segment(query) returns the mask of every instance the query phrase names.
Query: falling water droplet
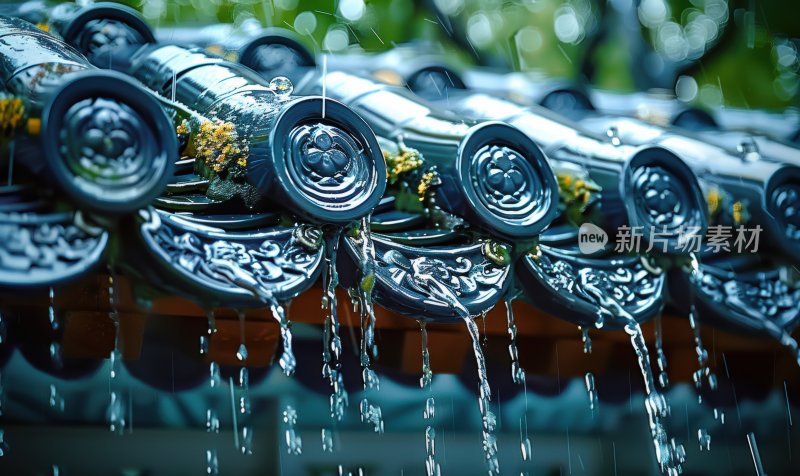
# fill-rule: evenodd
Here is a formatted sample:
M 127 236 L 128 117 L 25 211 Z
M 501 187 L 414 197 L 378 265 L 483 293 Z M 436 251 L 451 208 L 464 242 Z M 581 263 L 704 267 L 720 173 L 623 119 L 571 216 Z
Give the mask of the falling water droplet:
M 701 451 L 705 450 L 710 451 L 711 437 L 707 429 L 702 428 L 698 429 L 698 440 L 700 447 Z
M 423 413 L 424 419 L 431 419 L 435 418 L 435 402 L 434 397 L 429 397 L 426 399 L 425 408 Z
M 211 408 L 208 408 L 207 411 L 206 431 L 210 433 L 219 433 L 220 425 L 219 417 L 217 411 Z
M 252 455 L 253 443 L 253 432 L 252 427 L 243 424 L 241 434 L 241 445 L 240 450 L 243 455 Z
M 7 332 L 6 323 L 3 315 L 0 312 L 0 345 L 4 344 L 7 336 Z
M 714 418 L 715 420 L 719 420 L 722 425 L 726 424 L 725 423 L 725 413 L 717 408 L 714 408 L 713 411 Z
M 293 85 L 291 81 L 288 77 L 282 76 L 277 76 L 272 79 L 269 83 L 269 88 L 277 97 L 281 98 L 285 98 L 291 95 L 293 91 Z
M 212 361 L 209 365 L 209 386 L 212 388 L 218 387 L 221 383 L 221 379 L 220 368 L 218 362 Z
M 9 448 L 9 446 L 6 440 L 5 439 L 5 434 L 3 429 L 0 429 L 0 458 L 4 457 L 8 452 Z
M 380 407 L 375 405 L 372 405 L 367 398 L 362 398 L 360 405 L 360 413 L 361 421 L 372 425 L 375 433 L 384 433 L 384 424 L 382 416 L 382 411 Z
M 655 339 L 656 361 L 659 372 L 658 375 L 658 382 L 661 387 L 666 389 L 668 387 L 669 383 L 667 371 L 667 360 L 663 348 L 663 341 L 662 320 L 660 315 L 655 318 Z
M 54 290 L 51 286 L 49 289 L 49 304 L 48 315 L 50 324 L 53 331 L 57 331 L 59 328 L 59 324 L 58 320 L 56 316 L 54 304 Z
M 594 416 L 594 412 L 597 405 L 597 392 L 596 394 L 594 375 L 590 372 L 585 373 L 585 383 L 588 394 L 589 400 L 589 407 L 593 417 Z
M 420 386 L 430 392 L 433 376 L 430 364 L 430 357 L 428 345 L 428 336 L 425 322 L 420 320 L 421 339 L 422 349 L 422 375 L 420 379 Z M 425 463 L 427 476 L 438 476 L 440 473 L 440 465 L 435 460 L 435 432 L 432 425 L 427 425 L 425 435 L 426 456 Z M 424 419 L 432 421 L 435 417 L 435 400 L 433 396 L 426 398 L 423 414 Z
M 508 348 L 511 364 L 511 372 L 514 383 L 519 384 L 523 382 L 525 378 L 525 371 L 521 366 L 519 360 L 519 353 L 517 343 L 517 327 L 514 316 L 512 303 L 515 296 L 511 296 L 505 301 L 508 332 L 510 340 Z
M 61 347 L 60 343 L 55 341 L 50 344 L 49 348 L 49 352 L 51 360 L 55 368 L 59 369 L 63 367 L 63 363 Z
M 296 431 L 295 427 L 297 422 L 297 412 L 291 405 L 287 405 L 283 412 L 283 420 L 286 426 L 285 433 L 285 439 L 288 454 L 293 455 L 300 455 L 302 452 L 302 440 L 300 436 Z M 325 439 L 323 434 L 323 450 L 325 450 Z
M 2 417 L 4 413 L 4 407 L 3 409 L 5 390 L 4 391 L 4 386 L 3 375 L 2 370 L 0 370 L 0 417 Z
M 426 465 L 426 476 L 436 476 L 440 474 L 440 465 L 435 460 L 435 429 L 431 426 L 427 426 L 425 433 L 426 459 L 425 463 Z
M 339 240 L 342 230 L 338 229 L 325 243 L 325 259 L 326 265 L 323 271 L 323 283 L 324 295 L 322 303 L 324 309 L 328 310 L 325 319 L 323 341 L 323 363 L 322 372 L 323 378 L 327 378 L 332 388 L 332 392 L 330 396 L 330 405 L 331 417 L 337 421 L 341 421 L 348 403 L 348 396 L 344 387 L 343 378 L 341 374 L 341 365 L 339 361 L 342 350 L 339 330 L 340 326 L 337 311 L 336 289 L 339 281 L 336 269 L 336 258 Z
M 203 355 L 207 354 L 209 350 L 209 341 L 208 336 L 202 335 L 201 335 L 199 339 L 200 339 L 200 354 Z
M 248 352 L 245 344 L 241 343 L 237 351 L 236 355 L 238 360 L 243 361 L 247 360 L 248 356 Z
M 249 415 L 251 412 L 251 404 L 248 392 L 243 392 L 239 397 L 239 413 L 242 415 Z
M 605 316 L 602 308 L 598 308 L 598 310 L 596 314 L 595 327 L 598 329 L 602 329 L 604 325 Z
M 322 446 L 323 452 L 327 452 L 332 453 L 334 449 L 333 440 L 333 430 L 324 428 L 321 430 L 321 434 Z
M 118 373 L 117 369 L 121 354 L 119 349 L 120 325 L 119 314 L 117 310 L 114 273 L 111 267 L 109 265 L 108 270 L 109 274 L 108 279 L 108 287 L 107 289 L 109 305 L 109 317 L 112 321 L 115 329 L 114 346 L 109 358 L 110 361 L 109 372 L 110 379 L 113 381 L 116 377 Z M 113 391 L 112 393 L 112 402 L 113 400 Z
M 520 419 L 520 447 L 522 459 L 524 461 L 529 461 L 531 457 L 532 449 L 531 441 L 527 434 L 527 420 Z M 524 422 L 524 428 L 522 427 Z
M 213 449 L 206 450 L 206 473 L 210 475 L 219 475 L 219 467 L 217 451 L 215 448 Z
M 694 336 L 695 346 L 699 368 L 693 375 L 693 379 L 698 393 L 698 403 L 702 403 L 703 400 L 700 392 L 703 386 L 703 379 L 707 382 L 710 389 L 712 390 L 716 389 L 717 383 L 716 376 L 710 370 L 708 366 L 708 352 L 703 345 L 700 332 L 699 323 L 694 305 L 690 307 L 689 320 Z
M 125 428 L 126 422 L 124 416 L 122 400 L 116 392 L 112 391 L 110 395 L 110 400 L 107 412 L 107 419 L 109 423 L 109 428 L 112 433 L 122 434 Z
M 372 389 L 379 389 L 380 382 L 376 372 L 369 368 L 364 368 L 362 372 L 362 377 L 364 384 L 365 390 Z
M 59 412 L 64 412 L 65 405 L 65 401 L 63 397 L 58 390 L 57 386 L 54 384 L 50 384 L 49 406 Z
M 109 358 L 110 362 L 110 366 L 109 375 L 111 379 L 115 379 L 118 374 L 118 363 L 120 359 L 121 355 L 120 349 L 114 348 L 110 354 Z
M 586 354 L 591 354 L 592 350 L 592 342 L 591 338 L 589 334 L 589 328 L 585 327 L 579 326 L 579 329 L 581 333 L 581 337 L 583 344 L 583 352 Z
M 419 321 L 421 333 L 422 349 L 422 375 L 420 379 L 420 388 L 430 388 L 433 376 L 430 364 L 430 355 L 428 347 L 428 338 L 426 326 L 424 321 Z
M 286 309 L 275 301 L 269 305 L 274 318 L 280 325 L 283 355 L 279 358 L 279 363 L 285 375 L 289 376 L 293 375 L 296 369 L 296 359 L 293 352 L 293 348 L 292 344 L 293 338 L 291 330 L 291 325 L 286 315 Z

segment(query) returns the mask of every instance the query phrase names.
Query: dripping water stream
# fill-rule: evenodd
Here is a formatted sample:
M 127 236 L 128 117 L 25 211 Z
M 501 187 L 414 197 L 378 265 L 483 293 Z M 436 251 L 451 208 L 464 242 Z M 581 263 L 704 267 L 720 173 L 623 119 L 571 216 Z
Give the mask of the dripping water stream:
M 670 476 L 678 476 L 682 471 L 682 464 L 685 460 L 685 452 L 683 445 L 676 443 L 675 438 L 670 438 L 665 426 L 665 421 L 670 413 L 670 408 L 664 396 L 657 389 L 647 346 L 639 323 L 623 308 L 611 298 L 605 295 L 602 290 L 588 282 L 586 288 L 594 297 L 600 306 L 600 312 L 605 312 L 612 316 L 623 318 L 626 322 L 624 329 L 630 340 L 635 353 L 644 383 L 645 391 L 645 406 L 648 416 L 650 431 L 658 463 L 662 472 Z
M 283 412 L 283 421 L 286 427 L 285 430 L 285 442 L 287 446 L 287 452 L 291 455 L 298 455 L 302 454 L 302 441 L 301 437 L 296 430 L 297 416 L 297 412 L 292 405 L 286 405 Z
M 584 326 L 578 326 L 578 328 L 581 333 L 581 338 L 583 346 L 583 350 L 584 354 L 592 354 L 592 340 L 589 334 L 589 328 Z
M 476 360 L 478 377 L 479 377 L 479 407 L 482 419 L 482 434 L 484 455 L 490 475 L 500 474 L 499 461 L 497 455 L 497 442 L 494 433 L 496 425 L 496 417 L 489 407 L 491 399 L 491 391 L 488 382 L 485 359 L 481 347 L 479 330 L 472 316 L 466 315 L 462 317 L 466 326 L 472 341 L 473 352 Z
M 116 384 L 116 378 L 118 375 L 119 362 L 121 358 L 120 343 L 120 320 L 118 310 L 117 311 L 115 280 L 113 270 L 109 267 L 108 287 L 109 311 L 109 317 L 112 321 L 114 326 L 114 344 L 113 349 L 110 355 L 109 378 L 109 384 L 110 398 L 107 410 L 107 416 L 110 432 L 117 434 L 122 434 L 126 426 L 126 422 L 124 412 L 124 406 Z
M 49 348 L 49 352 L 52 364 L 57 369 L 63 368 L 63 363 L 61 347 L 58 336 L 60 327 L 60 322 L 57 314 L 55 310 L 54 300 L 54 289 L 50 286 L 49 293 L 49 300 L 48 317 L 53 335 L 53 339 L 50 344 Z M 53 381 L 49 387 L 49 407 L 58 412 L 63 413 L 65 409 L 65 400 L 58 388 L 57 382 Z
M 4 406 L 5 390 L 3 370 L 4 369 L 0 368 L 0 417 L 3 417 L 4 413 Z M 0 348 L 5 344 L 7 335 L 6 322 L 2 312 L 0 312 Z M 5 441 L 4 434 L 4 429 L 0 426 L 0 459 L 4 456 L 8 449 L 8 445 Z
M 711 391 L 715 391 L 717 387 L 717 379 L 715 374 L 711 370 L 709 366 L 709 355 L 707 350 L 703 345 L 698 317 L 694 303 L 694 295 L 690 291 L 690 308 L 688 317 L 690 326 L 692 330 L 698 364 L 698 369 L 693 373 L 692 377 L 697 393 L 697 398 L 698 404 L 703 405 L 703 399 L 702 392 L 704 385 L 704 380 Z M 697 429 L 697 437 L 700 450 L 710 450 L 711 439 L 711 435 L 707 429 L 702 427 Z M 690 280 L 694 282 L 699 282 L 701 272 L 700 267 L 699 259 L 693 252 L 690 256 Z M 713 410 L 715 419 L 719 413 L 716 408 Z M 724 421 L 724 414 L 721 421 Z
M 246 344 L 245 322 L 246 318 L 244 311 L 238 311 L 238 317 L 240 329 L 240 345 L 236 355 L 241 364 L 239 371 L 238 381 L 239 393 L 237 401 L 238 405 L 235 411 L 238 411 L 237 423 L 241 426 L 241 435 L 238 439 L 239 445 L 238 449 L 244 455 L 248 455 L 252 454 L 252 449 L 253 429 L 250 422 L 251 410 L 251 402 L 249 392 L 249 372 L 247 366 L 247 361 L 249 354 Z M 232 378 L 230 382 L 233 386 Z
M 375 343 L 375 328 L 376 320 L 372 296 L 375 280 L 375 251 L 369 227 L 369 215 L 362 218 L 358 232 L 358 238 L 359 281 L 356 293 L 359 305 L 361 334 L 360 357 L 360 362 L 362 369 L 362 378 L 365 395 L 359 405 L 361 421 L 372 425 L 375 433 L 384 433 L 384 424 L 381 407 L 368 401 L 367 393 L 371 390 L 378 390 L 380 386 L 378 374 L 371 367 L 371 360 L 377 357 L 377 347 Z
M 506 316 L 509 338 L 509 344 L 508 349 L 511 362 L 511 374 L 514 384 L 523 385 L 523 389 L 525 401 L 525 410 L 519 421 L 520 431 L 520 450 L 522 461 L 524 462 L 529 460 L 531 451 L 531 444 L 528 432 L 528 426 L 527 413 L 528 409 L 527 400 L 527 391 L 525 371 L 522 367 L 519 361 L 519 352 L 517 342 L 517 327 L 513 307 L 513 301 L 519 296 L 519 292 L 510 292 L 505 300 L 506 312 Z
M 496 425 L 496 417 L 490 409 L 491 393 L 488 382 L 485 359 L 481 346 L 480 332 L 475 321 L 476 316 L 471 315 L 455 294 L 449 289 L 437 281 L 433 274 L 417 273 L 416 278 L 427 287 L 434 296 L 447 302 L 464 322 L 470 336 L 479 380 L 479 396 L 478 401 L 482 424 L 482 440 L 484 456 L 490 476 L 500 474 L 499 461 L 497 455 L 497 442 L 494 433 Z
M 210 351 L 210 342 L 214 334 L 217 332 L 215 316 L 213 310 L 208 310 L 206 314 L 207 322 L 207 331 L 206 335 L 201 335 L 200 340 L 200 355 L 208 355 Z M 210 405 L 206 410 L 206 432 L 212 434 L 219 434 L 220 426 L 219 414 L 217 409 Z M 206 474 L 213 475 L 219 474 L 219 464 L 217 448 L 213 447 L 206 450 Z M 221 380 L 220 371 L 218 363 L 212 360 L 209 369 L 209 378 L 208 385 L 213 395 L 220 386 Z
M 640 369 L 644 380 L 646 397 L 645 404 L 649 419 L 649 423 L 656 453 L 657 460 L 662 471 L 671 476 L 681 474 L 681 465 L 685 459 L 685 451 L 682 445 L 676 444 L 675 439 L 669 437 L 665 427 L 665 419 L 670 415 L 670 408 L 664 396 L 656 389 L 647 348 L 640 326 L 631 318 L 625 327 L 625 331 L 629 336 L 637 357 Z
M 658 376 L 658 383 L 662 389 L 667 389 L 669 385 L 669 381 L 667 371 L 667 360 L 663 348 L 662 314 L 660 314 L 655 317 L 655 338 L 656 360 L 659 373 Z
M 344 386 L 340 361 L 342 350 L 342 342 L 339 334 L 340 326 L 337 309 L 336 289 L 339 281 L 336 266 L 336 259 L 339 242 L 342 230 L 338 229 L 326 240 L 325 249 L 325 266 L 323 270 L 323 289 L 322 308 L 327 310 L 323 332 L 323 356 L 322 376 L 329 380 L 332 389 L 330 397 L 330 415 L 334 425 L 342 420 L 345 410 L 348 405 L 348 395 Z M 322 430 L 323 449 L 332 453 L 334 447 L 333 434 L 333 428 Z
M 434 427 L 435 411 L 435 401 L 432 391 L 432 380 L 433 376 L 430 361 L 427 330 L 424 321 L 420 320 L 421 341 L 422 355 L 422 375 L 420 379 L 420 386 L 423 390 L 427 390 L 429 396 L 426 398 L 423 416 L 428 423 L 425 430 L 425 439 L 426 457 L 425 462 L 426 472 L 426 476 L 439 476 L 441 472 L 440 464 L 436 462 L 435 455 L 435 442 L 436 436 Z

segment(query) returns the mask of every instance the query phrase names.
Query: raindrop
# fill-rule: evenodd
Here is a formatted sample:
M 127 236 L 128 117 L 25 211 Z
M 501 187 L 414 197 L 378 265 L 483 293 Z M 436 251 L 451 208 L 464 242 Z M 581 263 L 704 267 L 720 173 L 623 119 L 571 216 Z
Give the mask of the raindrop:
M 269 83 L 269 88 L 277 97 L 282 99 L 289 97 L 292 93 L 294 88 L 292 83 L 290 79 L 284 76 L 278 76 L 271 79 Z
M 700 447 L 701 451 L 705 450 L 710 451 L 711 436 L 706 429 L 702 428 L 698 430 L 698 440 Z
M 112 433 L 121 434 L 123 433 L 126 423 L 124 416 L 122 400 L 115 391 L 112 391 L 110 395 L 110 400 L 107 412 L 107 419 L 109 423 L 109 428 Z
M 50 324 L 53 331 L 57 331 L 59 327 L 59 323 L 55 313 L 54 300 L 54 290 L 51 286 L 49 289 L 49 302 L 48 315 Z
M 426 399 L 425 408 L 423 413 L 424 419 L 433 419 L 435 416 L 435 401 L 434 397 L 429 397 Z
M 300 455 L 302 452 L 302 439 L 297 433 L 295 428 L 297 420 L 297 412 L 291 405 L 287 405 L 283 412 L 283 420 L 286 426 L 285 433 L 285 439 L 288 454 L 293 455 Z M 323 450 L 325 450 L 325 440 L 323 434 Z
M 525 372 L 519 362 L 519 353 L 517 343 L 517 326 L 516 326 L 512 303 L 514 298 L 512 297 L 505 301 L 506 309 L 507 323 L 510 340 L 508 348 L 511 361 L 511 372 L 514 383 L 519 384 L 525 380 Z M 485 323 L 485 316 L 484 318 L 484 325 Z
M 592 341 L 589 335 L 589 327 L 584 327 L 578 326 L 581 333 L 581 337 L 583 344 L 583 352 L 586 354 L 591 354 L 592 350 Z
M 594 416 L 594 412 L 597 405 L 597 392 L 596 394 L 594 375 L 590 372 L 585 373 L 585 382 L 588 394 L 589 400 L 589 407 L 593 417 Z
M 219 474 L 219 467 L 217 451 L 215 448 L 213 449 L 206 450 L 206 473 L 210 475 L 215 475 Z
M 65 405 L 65 401 L 63 397 L 58 390 L 57 386 L 54 384 L 50 384 L 49 406 L 59 412 L 64 412 Z
M 3 429 L 0 429 L 0 458 L 6 455 L 9 449 L 9 446 L 5 439 L 5 434 Z
M 334 448 L 333 441 L 333 430 L 324 428 L 321 430 L 321 434 L 322 446 L 323 452 L 327 452 L 332 453 Z
M 253 431 L 250 426 L 244 425 L 242 428 L 241 446 L 240 448 L 242 455 L 252 455 L 253 443 Z
M 212 388 L 218 387 L 221 382 L 221 377 L 219 363 L 212 361 L 209 366 L 209 386 Z
M 62 357 L 61 346 L 59 342 L 51 342 L 49 348 L 49 352 L 51 360 L 55 368 L 59 368 L 59 369 L 63 367 L 63 362 Z
M 382 412 L 381 407 L 370 404 L 368 398 L 363 398 L 360 404 L 360 413 L 361 421 L 372 425 L 375 433 L 384 433 L 384 424 L 382 416 Z
M 207 432 L 212 433 L 219 433 L 220 426 L 220 422 L 219 417 L 216 410 L 208 407 L 207 411 L 207 415 L 206 428 Z

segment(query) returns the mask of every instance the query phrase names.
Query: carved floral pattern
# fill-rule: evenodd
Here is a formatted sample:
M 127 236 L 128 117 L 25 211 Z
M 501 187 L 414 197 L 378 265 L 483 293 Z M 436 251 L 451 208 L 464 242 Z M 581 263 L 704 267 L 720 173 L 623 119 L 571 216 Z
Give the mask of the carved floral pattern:
M 449 259 L 443 259 L 426 256 L 409 257 L 398 249 L 391 249 L 378 254 L 376 262 L 380 270 L 386 273 L 393 284 L 418 294 L 423 298 L 454 309 L 463 317 L 469 314 L 468 308 L 471 302 L 482 302 L 492 293 L 502 288 L 504 280 L 508 273 L 508 267 L 498 266 L 482 256 L 479 252 L 468 257 L 462 256 L 455 256 Z
M 342 183 L 348 174 L 351 161 L 358 156 L 358 147 L 350 136 L 338 128 L 319 124 L 297 128 L 293 139 L 299 153 L 299 160 L 302 165 L 303 169 L 312 180 L 328 185 Z
M 540 245 L 542 252 L 533 263 L 547 284 L 557 293 L 566 293 L 597 309 L 607 311 L 613 318 L 620 318 L 623 324 L 631 317 L 635 318 L 640 310 L 648 308 L 660 299 L 663 277 L 647 269 L 640 260 L 611 260 L 601 263 L 594 260 L 570 259 L 548 253 L 547 247 Z
M 62 279 L 66 279 L 84 271 L 98 262 L 108 240 L 108 235 L 104 232 L 89 231 L 78 226 L 72 214 L 50 215 L 27 214 L 0 214 L 0 282 L 9 285 L 49 285 Z
M 681 197 L 675 187 L 679 184 L 672 175 L 661 167 L 640 167 L 634 172 L 633 189 L 640 206 L 645 213 L 648 222 L 660 226 L 679 226 L 684 220 L 683 216 L 689 209 L 688 204 L 682 202 Z
M 321 261 L 321 249 L 312 251 L 298 240 L 292 229 L 284 229 L 265 234 L 237 235 L 231 234 L 222 239 L 219 234 L 214 235 L 194 229 L 190 226 L 179 226 L 167 220 L 154 219 L 143 226 L 143 232 L 171 264 L 179 267 L 187 276 L 203 285 L 203 281 L 209 281 L 217 287 L 235 293 L 243 288 L 267 303 L 278 297 L 284 299 L 291 298 L 285 294 L 311 280 Z
M 777 218 L 784 222 L 786 229 L 785 233 L 787 238 L 795 240 L 800 240 L 800 187 L 794 184 L 787 184 L 777 187 L 772 194 L 772 199 L 776 210 Z
M 713 302 L 726 306 L 730 312 L 743 316 L 750 321 L 761 322 L 767 320 L 781 327 L 792 328 L 797 325 L 800 318 L 800 289 L 793 288 L 782 280 L 777 272 L 760 273 L 754 281 L 748 281 L 722 278 L 706 272 L 702 272 L 702 266 L 693 281 L 697 290 Z
M 77 104 L 68 110 L 64 122 L 64 129 L 60 135 L 60 149 L 70 167 L 77 176 L 84 176 L 94 181 L 105 181 L 127 183 L 131 177 L 138 177 L 144 168 L 141 163 L 148 152 L 139 150 L 149 142 L 142 132 L 148 130 L 139 115 L 127 106 L 118 102 L 101 99 L 89 100 Z
M 81 35 L 81 51 L 87 52 L 91 54 L 106 47 L 120 48 L 131 45 L 139 45 L 146 42 L 139 33 L 124 23 L 116 20 L 102 19 L 97 19 L 87 23 Z
M 501 147 L 493 146 L 490 150 L 491 158 L 487 167 L 488 171 L 487 176 L 489 187 L 495 197 L 499 202 L 510 201 L 516 202 L 520 199 L 526 185 L 525 177 L 519 167 L 517 162 L 521 160 L 515 153 L 506 147 Z

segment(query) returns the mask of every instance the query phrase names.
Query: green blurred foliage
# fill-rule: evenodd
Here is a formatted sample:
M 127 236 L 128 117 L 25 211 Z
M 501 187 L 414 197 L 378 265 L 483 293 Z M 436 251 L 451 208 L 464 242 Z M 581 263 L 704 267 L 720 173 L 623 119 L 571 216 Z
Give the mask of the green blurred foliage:
M 336 29 L 345 31 L 350 44 L 357 44 L 367 51 L 381 51 L 411 40 L 421 40 L 441 45 L 453 61 L 468 62 L 478 57 L 488 64 L 531 72 L 540 77 L 576 78 L 594 32 L 603 20 L 603 13 L 613 9 L 603 0 L 232 0 L 128 0 L 123 2 L 140 9 L 153 25 L 203 25 L 219 22 L 240 23 L 253 18 L 263 25 L 289 28 L 298 32 L 309 47 L 318 52 L 326 50 L 326 35 Z M 698 86 L 694 100 L 707 106 L 726 105 L 757 108 L 783 108 L 798 104 L 798 73 L 800 69 L 796 43 L 786 40 L 800 36 L 800 2 L 775 0 L 728 0 L 726 27 L 729 31 L 719 52 L 702 59 L 692 74 Z M 642 64 L 633 64 L 626 40 L 618 30 L 609 32 L 593 51 L 591 60 L 595 67 L 594 83 L 597 87 L 623 91 L 635 90 L 630 68 L 644 68 Z M 683 26 L 711 0 L 667 0 L 667 20 Z M 431 6 L 435 4 L 452 23 L 452 31 L 441 24 Z M 657 29 L 642 28 L 643 38 L 653 43 L 658 36 Z

